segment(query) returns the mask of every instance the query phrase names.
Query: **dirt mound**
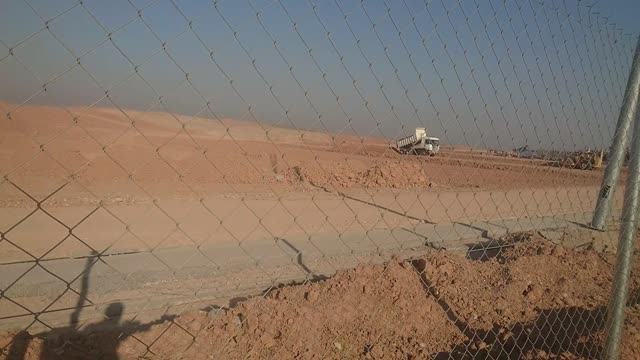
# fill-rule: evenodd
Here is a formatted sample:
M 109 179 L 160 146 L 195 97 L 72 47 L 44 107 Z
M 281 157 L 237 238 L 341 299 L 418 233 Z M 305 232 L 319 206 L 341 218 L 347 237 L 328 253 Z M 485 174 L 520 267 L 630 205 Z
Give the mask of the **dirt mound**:
M 293 184 L 302 182 L 306 182 L 318 187 L 331 187 L 340 189 L 357 187 L 362 188 L 399 188 L 403 189 L 418 188 L 430 188 L 435 185 L 426 175 L 425 171 L 419 164 L 413 163 L 384 161 L 383 163 L 369 167 L 361 171 L 357 171 L 346 166 L 337 166 L 330 172 L 303 166 L 295 166 L 288 169 L 282 178 Z
M 45 349 L 64 358 L 82 358 L 83 350 L 95 358 L 117 352 L 122 360 L 144 355 L 151 358 L 234 359 L 246 358 L 269 359 L 279 358 L 324 359 L 362 358 L 367 359 L 469 358 L 580 359 L 597 357 L 602 348 L 604 316 L 612 279 L 612 260 L 591 250 L 579 251 L 563 248 L 534 235 L 520 240 L 499 255 L 483 261 L 465 259 L 442 251 L 435 251 L 419 259 L 365 266 L 337 273 L 332 279 L 274 289 L 261 297 L 253 298 L 229 309 L 223 308 L 206 313 L 184 314 L 176 319 L 166 318 L 134 338 L 124 330 L 121 343 L 111 343 L 111 332 L 86 333 L 77 331 L 71 338 L 57 338 L 55 342 L 29 338 L 30 343 L 25 349 L 26 359 L 35 359 Z M 623 359 L 636 359 L 640 354 L 640 291 L 640 258 L 636 255 L 630 300 L 623 342 Z
M 391 164 L 387 163 L 380 166 L 377 165 L 357 174 L 355 178 L 357 183 L 362 186 L 367 188 L 380 187 L 402 188 L 409 187 L 422 187 L 429 186 L 429 184 L 424 171 L 417 166 L 403 166 L 400 164 Z
M 245 354 L 253 353 L 262 357 L 292 358 L 300 356 L 304 358 L 342 358 L 370 352 L 374 354 L 391 350 L 400 354 L 407 349 L 412 349 L 418 354 L 425 354 L 446 349 L 448 344 L 437 342 L 441 338 L 462 340 L 455 326 L 431 310 L 438 308 L 434 298 L 425 297 L 422 285 L 409 263 L 400 264 L 391 263 L 385 266 L 366 266 L 350 271 L 341 273 L 329 281 L 279 289 L 268 294 L 265 299 L 250 300 L 233 309 L 209 326 L 215 338 L 222 339 L 235 338 L 230 347 L 218 356 L 224 358 L 242 358 Z M 222 346 L 221 342 L 209 349 L 214 352 Z M 432 327 L 423 327 L 424 322 L 430 323 Z M 256 348 L 254 344 L 262 344 L 262 349 Z

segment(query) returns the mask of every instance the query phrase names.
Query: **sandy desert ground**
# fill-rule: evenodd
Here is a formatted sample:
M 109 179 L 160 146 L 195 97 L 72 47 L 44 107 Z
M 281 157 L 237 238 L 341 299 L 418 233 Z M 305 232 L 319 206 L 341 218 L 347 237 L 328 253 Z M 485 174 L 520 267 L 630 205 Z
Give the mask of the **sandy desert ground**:
M 89 296 L 96 305 L 127 298 L 128 312 L 179 304 L 205 297 L 215 298 L 221 290 L 249 293 L 264 286 L 316 273 L 329 273 L 362 263 L 360 256 L 387 255 L 400 248 L 431 243 L 446 247 L 446 242 L 470 236 L 487 236 L 487 229 L 516 225 L 528 219 L 563 217 L 591 212 L 602 172 L 561 169 L 545 166 L 543 161 L 496 157 L 461 146 L 447 145 L 438 157 L 399 156 L 384 140 L 271 127 L 235 120 L 216 121 L 179 115 L 101 108 L 22 106 L 0 103 L 0 112 L 6 115 L 0 122 L 0 233 L 0 286 L 5 297 L 25 307 L 1 298 L 0 326 L 63 326 L 80 295 L 85 259 L 99 255 L 101 260 L 92 272 Z M 99 317 L 102 309 L 97 307 L 89 318 Z M 331 266 L 329 270 L 314 267 L 314 263 Z M 351 264 L 345 256 L 361 260 Z M 42 314 L 34 324 L 33 313 Z
M 572 186 L 595 185 L 599 177 L 599 172 L 576 171 L 542 166 L 542 161 L 494 157 L 464 147 L 445 145 L 439 157 L 431 158 L 401 156 L 388 147 L 388 140 L 261 126 L 255 123 L 230 120 L 221 121 L 158 113 L 100 108 L 58 108 L 38 106 L 24 106 L 12 111 L 14 105 L 0 103 L 0 111 L 11 114 L 0 126 L 0 160 L 3 174 L 38 199 L 47 196 L 69 177 L 106 201 L 125 196 L 133 200 L 146 197 L 196 196 L 212 192 L 273 192 L 309 190 L 308 185 L 318 188 L 341 189 L 414 189 L 434 191 L 458 190 L 527 189 L 566 185 L 569 180 Z M 11 199 L 7 191 L 3 189 L 3 200 Z
M 7 116 L 0 124 L 0 230 L 22 248 L 0 243 L 3 261 L 23 261 L 51 254 L 50 250 L 70 233 L 72 238 L 55 248 L 55 256 L 86 255 L 89 250 L 119 252 L 196 243 L 252 240 L 258 238 L 337 232 L 359 229 L 363 231 L 424 222 L 433 223 L 541 216 L 591 211 L 601 172 L 561 169 L 545 166 L 542 161 L 495 157 L 464 147 L 447 145 L 438 157 L 415 157 L 398 155 L 385 140 L 263 126 L 254 123 L 231 120 L 216 121 L 179 115 L 101 108 L 60 108 L 41 106 L 22 106 L 0 103 L 0 110 Z
M 2 358 L 17 359 L 149 358 L 230 359 L 427 359 L 596 359 L 602 351 L 604 316 L 612 280 L 614 256 L 584 249 L 576 250 L 552 243 L 535 234 L 526 234 L 504 240 L 516 245 L 474 260 L 434 250 L 418 258 L 392 261 L 378 265 L 364 265 L 337 274 L 332 279 L 274 289 L 260 297 L 238 302 L 227 307 L 184 313 L 180 316 L 165 314 L 150 322 L 121 319 L 118 306 L 110 306 L 114 313 L 99 323 L 76 328 L 71 326 L 37 334 L 9 333 L 0 336 L 0 346 L 11 343 Z M 635 359 L 639 356 L 640 294 L 640 270 L 636 265 L 633 275 L 621 359 Z

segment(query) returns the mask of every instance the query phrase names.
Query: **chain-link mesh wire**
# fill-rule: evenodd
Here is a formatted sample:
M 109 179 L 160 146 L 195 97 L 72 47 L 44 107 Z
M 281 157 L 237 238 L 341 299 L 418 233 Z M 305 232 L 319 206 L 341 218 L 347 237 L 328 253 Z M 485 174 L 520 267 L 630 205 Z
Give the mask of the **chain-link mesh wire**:
M 270 1 L 93 0 L 69 1 L 13 0 L 4 5 L 0 20 L 1 173 L 0 194 L 0 315 L 2 356 L 17 358 L 384 358 L 511 358 L 598 357 L 601 351 L 622 190 L 616 197 L 610 228 L 601 234 L 587 229 L 615 127 L 636 40 L 582 2 L 566 1 Z M 632 277 L 626 344 L 638 335 L 638 277 Z M 425 128 L 428 139 L 401 149 L 395 141 L 416 134 L 416 128 Z

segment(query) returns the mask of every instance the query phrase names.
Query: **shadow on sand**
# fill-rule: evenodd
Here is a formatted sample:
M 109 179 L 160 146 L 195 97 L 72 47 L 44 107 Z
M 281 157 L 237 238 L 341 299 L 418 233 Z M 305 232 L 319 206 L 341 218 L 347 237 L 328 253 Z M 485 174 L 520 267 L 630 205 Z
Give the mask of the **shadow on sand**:
M 600 332 L 605 323 L 606 307 L 602 306 L 591 309 L 576 307 L 542 310 L 535 321 L 514 323 L 508 326 L 502 326 L 495 324 L 489 329 L 476 329 L 457 315 L 447 302 L 437 295 L 437 291 L 424 273 L 426 264 L 425 260 L 415 260 L 413 264 L 422 281 L 425 292 L 433 297 L 452 323 L 466 336 L 468 340 L 455 345 L 448 351 L 432 354 L 430 358 L 441 359 L 510 359 L 537 358 L 543 353 L 590 359 L 596 359 L 601 356 L 602 348 L 602 338 Z M 633 291 L 628 307 L 637 304 L 640 299 Z
M 128 320 L 122 322 L 122 316 L 124 312 L 124 304 L 117 302 L 109 304 L 105 311 L 103 320 L 81 327 L 79 325 L 80 314 L 85 305 L 89 288 L 89 279 L 91 270 L 95 263 L 100 260 L 100 256 L 96 253 L 87 258 L 81 281 L 81 288 L 78 301 L 70 317 L 69 326 L 54 329 L 33 335 L 24 330 L 15 335 L 10 343 L 1 351 L 11 360 L 39 359 L 43 360 L 58 359 L 101 359 L 114 360 L 118 359 L 118 348 L 121 342 L 137 333 L 147 331 L 154 325 L 169 321 L 173 321 L 176 316 L 163 315 L 160 319 L 146 323 Z M 38 312 L 32 315 L 37 316 Z

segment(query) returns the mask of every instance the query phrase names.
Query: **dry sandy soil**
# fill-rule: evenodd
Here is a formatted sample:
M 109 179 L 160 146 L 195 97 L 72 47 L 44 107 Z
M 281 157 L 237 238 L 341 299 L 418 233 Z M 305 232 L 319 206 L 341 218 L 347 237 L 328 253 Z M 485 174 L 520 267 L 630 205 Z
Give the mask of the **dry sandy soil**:
M 92 250 L 116 253 L 213 242 L 236 241 L 359 230 L 363 232 L 422 222 L 433 223 L 541 216 L 590 211 L 602 172 L 551 168 L 540 161 L 487 156 L 484 152 L 458 146 L 449 146 L 437 157 L 400 156 L 381 139 L 286 129 L 233 120 L 216 121 L 179 115 L 101 108 L 22 106 L 0 103 L 0 147 L 0 229 L 15 245 L 0 241 L 0 262 L 20 262 L 43 256 L 56 257 L 88 255 Z M 51 251 L 72 230 L 74 238 Z
M 214 251 L 224 244 L 251 250 L 251 241 L 305 235 L 339 236 L 348 232 L 363 233 L 415 224 L 544 216 L 591 210 L 601 172 L 551 168 L 538 161 L 491 157 L 482 152 L 451 146 L 434 158 L 400 156 L 379 139 L 268 127 L 234 120 L 215 121 L 169 114 L 98 108 L 21 107 L 0 103 L 0 112 L 9 115 L 0 122 L 0 255 L 0 290 L 23 303 L 18 285 L 29 285 L 37 290 L 39 278 L 19 276 L 35 261 L 48 261 L 46 267 L 62 266 L 72 282 L 83 270 L 82 261 L 70 261 L 97 251 L 110 256 L 136 251 L 157 255 L 166 249 L 207 245 Z M 549 244 L 534 242 L 486 262 L 464 260 L 439 252 L 421 259 L 360 267 L 325 281 L 271 291 L 263 297 L 232 304 L 215 315 L 193 313 L 161 317 L 149 324 L 139 319 L 120 319 L 117 305 L 109 310 L 112 319 L 96 324 L 54 330 L 46 344 L 39 337 L 27 342 L 16 341 L 14 350 L 36 359 L 43 350 L 46 358 L 101 358 L 175 358 L 184 352 L 184 358 L 292 358 L 422 358 L 428 355 L 462 357 L 503 351 L 530 357 L 590 357 L 599 345 L 601 319 L 611 277 L 610 261 L 592 252 L 553 251 Z M 524 333 L 545 336 L 559 327 L 569 328 L 557 341 L 521 343 Z M 54 298 L 35 304 L 31 312 L 45 311 L 52 300 L 59 309 L 73 310 L 74 298 Z M 637 328 L 640 317 L 637 306 L 630 308 L 630 331 Z M 583 319 L 575 329 L 563 320 L 566 314 Z M 15 314 L 24 312 L 0 297 L 0 303 Z M 561 319 L 549 328 L 535 319 Z M 55 279 L 62 287 L 78 287 Z M 3 348 L 12 336 L 3 336 Z M 32 338 L 24 332 L 17 338 Z M 113 299 L 125 299 L 114 292 Z
M 325 189 L 419 189 L 427 191 L 532 188 L 539 188 L 563 185 L 568 181 L 577 186 L 597 184 L 601 173 L 550 168 L 539 161 L 492 157 L 471 149 L 448 147 L 436 158 L 401 156 L 389 148 L 388 143 L 381 139 L 295 130 L 258 125 L 254 123 L 231 120 L 216 121 L 179 115 L 103 108 L 61 108 L 41 106 L 24 106 L 16 109 L 15 105 L 0 103 L 0 112 L 9 116 L 0 123 L 0 174 L 5 177 L 0 187 L 0 202 L 13 207 L 27 200 L 15 187 L 6 183 L 6 178 L 39 201 L 69 181 L 75 186 L 66 197 L 67 203 L 97 200 L 141 201 L 159 197 L 198 197 L 215 192 L 228 193 L 306 191 Z
M 426 358 L 447 359 L 485 358 L 500 359 L 596 359 L 602 348 L 604 316 L 612 278 L 612 256 L 586 249 L 578 251 L 555 245 L 536 234 L 523 234 L 502 240 L 513 245 L 490 257 L 485 256 L 478 260 L 467 259 L 436 250 L 419 258 L 393 261 L 380 265 L 364 265 L 352 270 L 340 272 L 330 279 L 274 289 L 258 297 L 207 312 L 185 313 L 178 317 L 166 315 L 148 325 L 129 320 L 122 323 L 116 313 L 112 319 L 75 329 L 65 328 L 34 336 L 24 333 L 0 336 L 1 345 L 5 346 L 14 339 L 4 355 L 12 359 L 46 359 L 114 358 L 255 359 L 295 358 L 300 359 L 422 359 Z M 640 258 L 636 254 L 623 341 L 622 359 L 637 359 L 640 355 Z

